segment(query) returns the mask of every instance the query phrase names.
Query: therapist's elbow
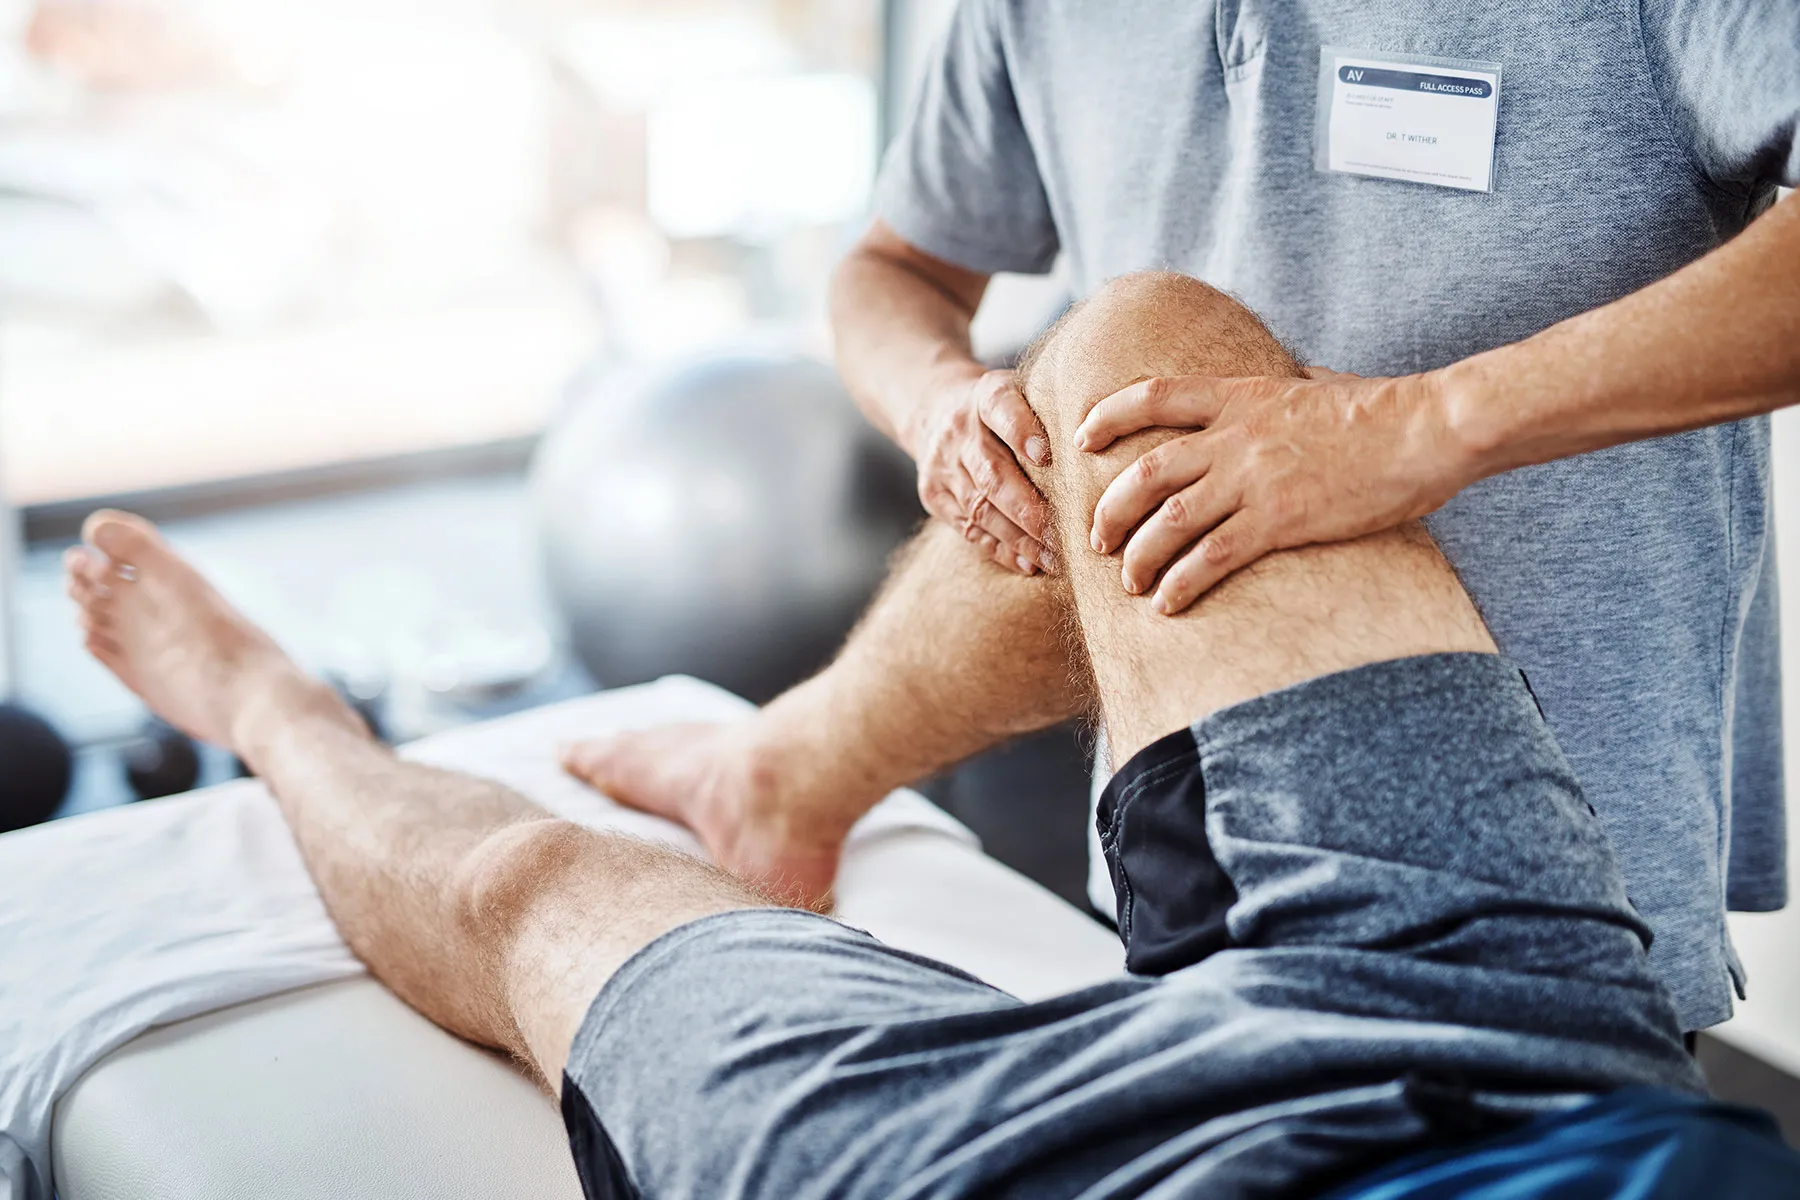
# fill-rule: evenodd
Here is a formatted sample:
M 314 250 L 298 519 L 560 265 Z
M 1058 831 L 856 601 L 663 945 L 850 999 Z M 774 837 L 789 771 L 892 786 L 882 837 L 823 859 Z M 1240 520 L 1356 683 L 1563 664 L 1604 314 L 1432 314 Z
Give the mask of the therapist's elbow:
M 932 255 L 909 242 L 878 216 L 835 268 L 830 285 L 831 310 L 836 323 L 867 313 L 896 289 L 924 287 L 939 296 L 966 319 L 972 317 L 985 290 L 989 277 Z

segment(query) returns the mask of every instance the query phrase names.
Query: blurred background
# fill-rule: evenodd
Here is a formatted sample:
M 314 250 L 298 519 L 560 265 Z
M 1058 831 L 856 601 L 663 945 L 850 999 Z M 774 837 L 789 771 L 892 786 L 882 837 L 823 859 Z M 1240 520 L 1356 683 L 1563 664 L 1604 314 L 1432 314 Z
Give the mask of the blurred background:
M 951 4 L 846 0 L 0 0 L 0 486 L 9 516 L 0 526 L 0 695 L 22 703 L 74 751 L 60 816 L 231 778 L 238 764 L 148 722 L 139 704 L 81 651 L 57 563 L 91 509 L 118 504 L 163 522 L 173 540 L 310 668 L 333 679 L 393 741 L 591 690 L 686 670 L 764 700 L 821 665 L 867 599 L 891 551 L 921 519 L 906 461 L 865 426 L 826 363 L 825 291 L 831 267 L 866 222 L 879 153 Z M 1000 821 L 988 842 L 1071 898 L 1081 895 L 1083 750 L 1065 731 L 932 783 L 934 794 L 981 826 L 980 796 L 1021 785 L 1057 794 L 1069 817 L 1054 844 Z M 1067 300 L 1056 280 L 1003 280 L 981 318 L 982 349 L 998 362 L 1015 353 Z M 0 812 L 0 828 L 44 814 Z
M 0 689 L 73 751 L 59 816 L 232 778 L 237 763 L 148 723 L 140 706 L 83 653 L 57 565 L 88 510 L 113 503 L 163 521 L 172 539 L 309 668 L 330 676 L 393 741 L 604 687 L 686 670 L 762 700 L 820 666 L 869 595 L 889 553 L 920 519 L 908 464 L 862 423 L 829 368 L 823 301 L 830 268 L 867 221 L 874 171 L 952 0 L 0 0 Z M 1001 749 L 925 786 L 1001 858 L 1084 904 L 1087 749 L 1070 729 Z M 1728 1031 L 1735 1044 L 1800 1073 L 1800 929 L 1779 915 L 1739 923 L 1760 997 Z M 997 279 L 977 323 L 977 350 L 996 364 L 1015 354 L 1070 298 L 1057 276 Z M 1800 425 L 1778 422 L 1779 464 L 1800 464 Z M 0 752 L 0 782 L 28 769 L 18 749 Z M 1794 472 L 1780 468 L 1779 507 L 1794 508 Z M 38 725 L 22 725 L 13 746 L 48 746 Z M 0 827 L 51 814 L 0 811 Z
M 5 464 L 14 500 L 29 506 L 532 437 L 545 426 L 564 380 L 601 346 L 620 359 L 677 353 L 760 324 L 781 323 L 816 342 L 822 284 L 846 225 L 863 213 L 877 152 L 881 33 L 879 8 L 850 0 L 722 4 L 453 0 L 6 0 L 0 172 L 0 293 L 7 302 Z

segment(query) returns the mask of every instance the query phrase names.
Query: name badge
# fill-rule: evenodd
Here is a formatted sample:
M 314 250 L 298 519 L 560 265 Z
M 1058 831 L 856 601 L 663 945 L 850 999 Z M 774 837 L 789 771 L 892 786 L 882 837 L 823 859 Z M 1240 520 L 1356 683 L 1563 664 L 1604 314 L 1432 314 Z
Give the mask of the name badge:
M 1317 169 L 1476 191 L 1491 192 L 1494 151 L 1502 65 L 1468 60 L 1361 52 L 1326 45 L 1321 49 L 1315 158 Z

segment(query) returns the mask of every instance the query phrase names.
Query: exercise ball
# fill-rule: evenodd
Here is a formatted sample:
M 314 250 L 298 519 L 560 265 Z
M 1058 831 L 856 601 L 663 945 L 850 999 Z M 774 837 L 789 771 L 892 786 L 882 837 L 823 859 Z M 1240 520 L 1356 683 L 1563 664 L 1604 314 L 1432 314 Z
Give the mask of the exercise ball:
M 0 704 L 0 833 L 44 822 L 55 813 L 69 790 L 73 772 L 73 755 L 68 745 L 49 723 L 27 710 L 10 704 Z
M 152 799 L 181 793 L 194 789 L 200 777 L 201 764 L 196 744 L 178 729 L 152 717 L 144 723 L 139 735 L 121 747 L 120 755 L 127 782 L 138 799 Z
M 792 355 L 734 353 L 641 372 L 596 371 L 577 381 L 565 407 L 540 444 L 532 468 L 532 496 L 549 590 L 564 619 L 571 647 L 599 684 L 616 687 L 681 672 L 710 680 L 761 703 L 825 665 L 886 573 L 887 560 L 922 520 L 911 462 L 864 421 L 833 370 L 819 361 Z

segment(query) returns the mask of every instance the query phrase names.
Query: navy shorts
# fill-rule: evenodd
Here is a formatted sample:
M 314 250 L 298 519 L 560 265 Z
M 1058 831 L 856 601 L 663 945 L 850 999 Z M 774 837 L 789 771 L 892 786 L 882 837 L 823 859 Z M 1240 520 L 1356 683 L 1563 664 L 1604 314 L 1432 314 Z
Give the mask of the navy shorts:
M 776 909 L 712 915 L 665 934 L 630 960 L 597 996 L 571 1049 L 562 1102 L 578 1166 L 590 1197 L 804 1198 L 1229 1196 L 1315 1193 L 1420 1149 L 1464 1142 L 1629 1084 L 1700 1092 L 1668 998 L 1647 970 L 1647 930 L 1629 904 L 1605 839 L 1517 669 L 1496 655 L 1448 654 L 1397 660 L 1315 679 L 1215 713 L 1141 752 L 1113 780 L 1101 817 L 1131 975 L 1031 1005 L 821 916 Z

